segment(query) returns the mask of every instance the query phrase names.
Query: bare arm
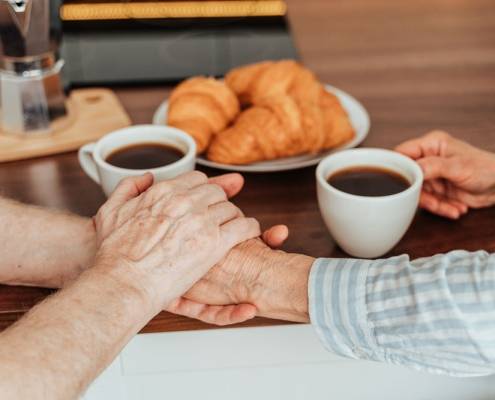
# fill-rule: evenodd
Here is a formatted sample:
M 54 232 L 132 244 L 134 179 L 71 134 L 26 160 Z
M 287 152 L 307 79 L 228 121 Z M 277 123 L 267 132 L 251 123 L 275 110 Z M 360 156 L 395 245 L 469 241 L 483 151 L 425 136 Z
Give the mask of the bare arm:
M 34 399 L 38 398 L 63 399 L 76 398 L 89 384 L 111 361 L 134 334 L 138 332 L 154 314 L 149 300 L 143 290 L 136 285 L 135 278 L 129 270 L 120 270 L 118 278 L 105 272 L 104 268 L 96 266 L 84 272 L 77 281 L 32 309 L 27 315 L 16 324 L 0 334 L 0 390 L 3 399 Z
M 0 246 L 1 250 L 0 265 L 0 283 L 12 285 L 20 285 L 58 288 L 78 277 L 80 273 L 87 269 L 93 264 L 96 251 L 96 236 L 94 224 L 91 219 L 78 216 L 65 212 L 27 205 L 0 197 Z M 209 183 L 221 185 L 229 197 L 236 195 L 243 186 L 243 178 L 237 174 L 228 174 L 218 177 L 210 178 Z
M 61 287 L 76 277 L 93 263 L 96 250 L 95 228 L 91 220 L 66 213 L 25 205 L 9 200 L 0 198 L 0 239 L 2 254 L 0 258 L 0 283 L 16 285 L 29 285 L 47 287 Z
M 148 174 L 142 177 L 124 180 L 95 217 L 97 254 L 94 267 L 88 269 L 75 281 L 36 307 L 24 318 L 0 335 L 0 391 L 2 399 L 37 398 L 61 399 L 76 398 L 116 355 L 133 335 L 153 316 L 185 292 L 238 243 L 259 235 L 259 226 L 256 221 L 242 217 L 240 210 L 226 200 L 226 195 L 220 186 L 208 184 L 204 173 L 194 172 L 174 180 L 151 186 L 152 176 Z

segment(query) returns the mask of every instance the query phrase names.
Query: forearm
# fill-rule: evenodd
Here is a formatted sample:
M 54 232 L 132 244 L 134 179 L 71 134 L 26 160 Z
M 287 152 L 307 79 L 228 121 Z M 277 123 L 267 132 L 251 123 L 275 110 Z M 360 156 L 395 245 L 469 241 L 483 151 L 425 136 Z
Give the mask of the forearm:
M 133 335 L 137 333 L 153 315 L 154 311 L 142 287 L 138 284 L 139 280 L 132 271 L 120 269 L 117 275 L 97 266 L 82 274 L 78 280 L 34 308 L 24 318 L 0 335 L 0 391 L 4 399 L 35 398 L 66 399 L 77 398 L 93 379 L 106 367 Z
M 0 243 L 2 243 L 2 256 L 0 260 L 0 283 L 23 285 L 33 285 L 47 287 L 61 287 L 76 277 L 93 263 L 96 248 L 95 231 L 92 220 L 64 213 L 21 204 L 5 199 L 0 199 Z
M 412 262 L 405 256 L 375 261 L 344 259 L 318 259 L 311 270 L 309 289 L 311 321 L 320 337 L 328 349 L 343 356 L 389 362 L 431 372 L 462 376 L 481 375 L 495 373 L 495 357 L 493 335 L 495 331 L 495 255 L 489 255 L 484 252 L 470 253 L 458 251 Z

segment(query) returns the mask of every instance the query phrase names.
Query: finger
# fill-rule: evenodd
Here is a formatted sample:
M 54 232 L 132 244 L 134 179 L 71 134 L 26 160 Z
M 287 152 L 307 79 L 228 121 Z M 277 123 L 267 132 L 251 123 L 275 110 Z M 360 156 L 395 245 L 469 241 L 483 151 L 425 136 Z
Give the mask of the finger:
M 139 176 L 126 178 L 121 181 L 111 195 L 107 202 L 107 204 L 113 208 L 121 205 L 133 198 L 138 196 L 152 186 L 154 178 L 152 174 L 148 172 L 143 175 Z
M 429 156 L 416 161 L 423 171 L 425 181 L 426 180 L 430 180 L 437 179 L 441 178 L 446 179 L 454 183 L 458 182 L 462 178 L 460 169 L 459 169 L 461 165 L 456 158 L 447 158 L 443 157 Z
M 431 194 L 441 200 L 448 203 L 453 206 L 456 207 L 461 215 L 465 214 L 468 210 L 468 206 L 464 202 L 459 199 L 458 189 L 444 180 L 438 179 L 431 179 L 433 180 L 426 181 L 423 186 L 424 191 Z
M 256 307 L 250 304 L 243 304 L 223 306 L 213 306 L 207 305 L 190 300 L 182 298 L 177 300 L 167 308 L 167 311 L 180 315 L 200 320 L 207 323 L 219 325 L 224 325 L 240 323 L 255 317 L 257 312 Z
M 257 311 L 256 307 L 250 304 L 238 304 L 240 305 L 218 306 L 206 306 L 200 316 L 201 320 L 208 323 L 222 326 L 240 323 L 255 317 Z
M 174 179 L 162 181 L 155 184 L 149 192 L 144 200 L 146 206 L 156 205 L 157 202 L 164 200 L 168 201 L 168 199 L 173 193 L 177 193 L 181 191 L 187 191 L 199 186 L 207 183 L 208 179 L 206 175 L 199 171 L 192 171 L 181 175 Z
M 429 193 L 422 192 L 420 198 L 420 206 L 425 209 L 437 215 L 452 219 L 458 219 L 462 213 L 454 206 L 447 201 L 439 198 Z
M 240 209 L 230 202 L 225 201 L 220 203 L 215 204 L 209 207 L 209 213 L 211 217 L 218 225 L 222 225 L 227 222 L 242 215 Z
M 468 204 L 472 205 L 472 203 L 466 198 L 466 194 L 470 195 L 469 193 L 462 190 L 456 186 L 447 184 L 446 187 L 446 196 L 450 200 L 453 205 L 454 203 L 463 214 L 467 213 L 469 209 L 469 205 Z
M 173 179 L 168 181 L 163 181 L 166 183 L 168 182 L 187 189 L 191 189 L 204 184 L 208 183 L 208 179 L 207 175 L 197 170 L 185 173 Z
M 207 184 L 201 185 L 190 190 L 188 194 L 191 198 L 193 205 L 199 205 L 207 207 L 208 206 L 222 202 L 224 202 L 227 200 L 227 196 L 225 192 L 219 185 L 213 184 Z
M 457 200 L 449 199 L 450 204 L 451 204 L 458 209 L 461 215 L 463 215 L 467 213 L 469 209 L 469 208 L 466 204 L 462 202 Z
M 445 181 L 441 179 L 432 179 L 427 182 L 430 182 L 431 190 L 430 192 L 441 196 L 445 196 L 447 190 Z
M 209 178 L 209 183 L 217 184 L 217 185 L 221 186 L 229 198 L 233 197 L 240 192 L 244 184 L 244 179 L 241 174 L 235 173 L 226 174 L 215 177 Z
M 415 160 L 423 156 L 422 140 L 420 137 L 415 139 L 409 140 L 398 145 L 394 150 Z
M 433 189 L 431 184 L 430 181 L 424 181 L 423 184 L 422 190 L 426 192 L 431 193 L 433 192 Z
M 445 153 L 447 149 L 447 143 L 450 139 L 450 135 L 444 131 L 436 130 L 428 133 L 424 136 L 406 141 L 396 147 L 395 151 L 399 152 L 411 158 L 416 160 L 423 157 L 430 156 L 447 155 Z
M 262 236 L 263 241 L 269 246 L 273 248 L 279 247 L 287 240 L 289 233 L 288 227 L 285 225 L 277 225 L 270 228 L 263 233 Z
M 467 204 L 462 201 L 458 199 L 458 191 L 454 186 L 450 185 L 444 181 L 436 179 L 427 182 L 429 183 L 429 189 L 425 186 L 423 187 L 423 191 L 430 194 L 435 197 L 438 201 L 449 204 L 457 209 L 461 215 L 467 213 L 468 209 Z
M 243 242 L 249 239 L 257 237 L 261 235 L 260 229 L 260 225 L 256 219 L 252 218 L 239 217 L 239 218 L 234 219 L 221 226 L 221 234 L 223 239 L 223 243 L 228 251 L 229 250 L 234 247 L 238 244 Z

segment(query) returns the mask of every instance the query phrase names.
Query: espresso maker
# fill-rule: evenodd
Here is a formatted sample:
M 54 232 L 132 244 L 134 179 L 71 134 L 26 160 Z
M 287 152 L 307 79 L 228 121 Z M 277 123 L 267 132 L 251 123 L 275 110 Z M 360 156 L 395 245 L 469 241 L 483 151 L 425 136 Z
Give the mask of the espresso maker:
M 63 66 L 63 60 L 58 58 L 58 50 L 60 42 L 60 28 L 56 26 L 58 18 L 53 18 L 54 14 L 58 15 L 58 0 L 0 0 L 0 134 L 27 136 L 53 133 L 65 127 L 70 121 L 68 109 L 60 73 Z

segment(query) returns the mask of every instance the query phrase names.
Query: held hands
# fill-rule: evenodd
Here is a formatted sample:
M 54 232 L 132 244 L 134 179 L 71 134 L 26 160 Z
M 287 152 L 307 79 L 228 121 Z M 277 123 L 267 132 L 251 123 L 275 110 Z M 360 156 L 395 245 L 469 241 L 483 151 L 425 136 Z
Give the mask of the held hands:
M 495 155 L 486 151 L 480 150 L 441 131 L 433 131 L 420 138 L 407 141 L 398 146 L 395 150 L 416 160 L 423 170 L 425 180 L 420 200 L 420 206 L 433 213 L 449 218 L 456 219 L 467 212 L 469 208 L 480 208 L 495 205 Z
M 262 234 L 262 238 L 252 239 L 244 242 L 232 249 L 227 256 L 208 273 L 189 291 L 182 297 L 177 299 L 168 307 L 167 311 L 217 325 L 225 325 L 243 322 L 259 314 L 260 299 L 259 294 L 259 278 L 270 271 L 269 263 L 274 263 L 281 255 L 269 247 L 278 247 L 288 238 L 288 228 L 282 224 L 271 228 Z M 242 188 L 244 182 L 242 176 L 238 174 L 229 174 L 210 179 L 210 181 L 220 185 L 226 192 L 229 197 L 236 195 Z
M 275 251 L 271 250 L 261 239 L 251 239 L 237 246 L 218 264 L 213 268 L 181 298 L 176 300 L 167 310 L 173 313 L 182 315 L 215 325 L 226 325 L 243 322 L 254 317 L 259 313 L 260 299 L 259 292 L 261 292 L 259 284 L 262 276 L 269 275 L 270 263 L 274 262 Z M 286 227 L 278 226 L 266 232 L 263 236 L 271 245 L 279 245 L 287 236 Z
M 122 181 L 105 205 L 101 208 L 95 218 L 98 248 L 96 264 L 117 279 L 125 277 L 126 283 L 131 282 L 150 302 L 154 313 L 170 305 L 172 301 L 184 293 L 226 255 L 232 247 L 248 239 L 259 236 L 259 224 L 253 219 L 243 217 L 239 209 L 227 200 L 226 192 L 230 183 L 227 177 L 225 189 L 214 183 L 209 183 L 205 174 L 198 172 L 191 172 L 176 179 L 152 185 L 153 181 L 151 174 Z
M 167 311 L 203 321 L 211 324 L 226 325 L 243 322 L 256 316 L 261 316 L 300 322 L 309 321 L 307 290 L 309 271 L 314 260 L 310 257 L 273 250 L 271 247 L 279 247 L 288 238 L 288 228 L 283 225 L 277 225 L 266 231 L 261 238 L 247 240 L 233 248 L 223 260 L 214 267 L 182 297 L 178 299 L 168 307 Z M 242 188 L 243 182 L 241 175 L 232 174 L 214 178 L 215 182 L 225 188 L 229 187 L 228 195 L 233 196 Z

